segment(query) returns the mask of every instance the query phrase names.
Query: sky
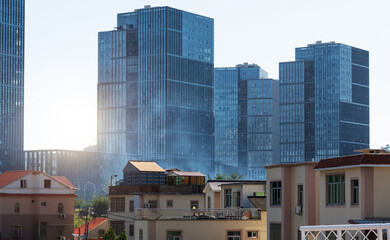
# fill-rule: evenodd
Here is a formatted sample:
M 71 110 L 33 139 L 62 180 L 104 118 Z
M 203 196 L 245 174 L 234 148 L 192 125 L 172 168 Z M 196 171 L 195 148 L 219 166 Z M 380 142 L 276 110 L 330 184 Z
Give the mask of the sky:
M 97 35 L 99 31 L 113 30 L 116 25 L 116 14 L 142 8 L 146 5 L 157 6 L 168 6 L 214 18 L 215 27 L 215 67 L 230 67 L 243 62 L 256 63 L 269 73 L 269 77 L 278 79 L 278 63 L 286 61 L 293 61 L 295 47 L 302 47 L 320 40 L 324 42 L 335 41 L 370 51 L 370 148 L 378 148 L 390 143 L 390 112 L 388 108 L 390 84 L 389 78 L 390 32 L 390 1 L 340 0 L 317 1 L 309 0 L 188 0 L 167 1 L 163 0 L 70 0 L 64 1 L 42 0 L 26 0 L 25 73 L 25 137 L 24 141 L 26 150 L 43 149 L 60 149 L 81 150 L 85 147 L 96 144 L 97 98 Z

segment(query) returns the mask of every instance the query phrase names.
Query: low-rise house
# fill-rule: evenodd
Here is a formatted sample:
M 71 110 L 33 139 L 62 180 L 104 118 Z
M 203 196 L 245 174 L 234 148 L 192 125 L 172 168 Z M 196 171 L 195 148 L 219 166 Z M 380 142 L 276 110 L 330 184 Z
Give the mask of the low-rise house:
M 390 210 L 387 205 L 390 194 L 387 184 L 390 180 L 390 154 L 385 151 L 368 149 L 360 150 L 361 154 L 353 155 L 321 160 L 320 162 L 308 162 L 267 166 L 267 185 L 269 198 L 268 205 L 268 239 L 274 240 L 283 239 L 301 239 L 299 227 L 313 225 L 379 223 L 387 222 L 390 217 Z
M 74 207 L 75 187 L 67 178 L 63 177 L 52 176 L 40 171 L 29 170 L 27 171 L 11 171 L 0 174 L 0 237 L 7 239 L 41 239 L 73 239 Z
M 214 196 L 214 200 L 220 205 L 206 205 L 205 191 L 211 196 L 211 192 L 205 189 L 205 175 L 198 172 L 187 172 L 176 169 L 165 170 L 165 184 L 131 185 L 110 186 L 109 196 L 111 208 L 109 214 L 110 224 L 118 235 L 122 230 L 126 230 L 129 240 L 146 240 L 215 239 L 266 239 L 266 210 L 249 206 L 250 202 L 247 196 L 259 192 L 263 192 L 265 183 L 261 183 L 257 190 L 252 185 L 246 187 L 244 183 L 232 182 L 223 183 L 235 183 L 226 187 L 226 189 L 232 189 L 236 192 L 241 191 L 240 197 L 242 205 L 235 207 L 221 208 L 221 198 Z M 131 161 L 124 170 L 124 175 L 127 169 L 134 169 L 132 165 L 137 165 L 141 163 Z M 151 171 L 147 168 L 135 167 L 141 171 Z M 148 163 L 150 168 L 157 169 L 153 164 Z M 127 178 L 137 178 L 131 175 Z M 207 189 L 213 182 L 209 182 Z M 143 176 L 142 172 L 136 175 Z M 247 208 L 242 208 L 246 204 Z M 221 191 L 221 185 L 218 190 Z
M 108 218 L 95 218 L 91 220 L 90 220 L 88 224 L 88 240 L 94 240 L 103 239 L 101 238 L 104 233 L 106 233 L 109 228 L 109 223 Z M 85 236 L 85 224 L 84 224 L 79 227 L 74 229 L 74 234 L 73 232 L 74 240 L 83 239 L 82 236 Z

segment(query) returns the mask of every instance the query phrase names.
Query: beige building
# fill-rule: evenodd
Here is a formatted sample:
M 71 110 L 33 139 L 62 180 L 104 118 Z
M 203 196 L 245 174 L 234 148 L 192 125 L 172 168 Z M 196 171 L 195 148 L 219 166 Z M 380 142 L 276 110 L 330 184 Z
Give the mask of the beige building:
M 268 223 L 268 239 L 274 240 L 281 239 L 300 239 L 299 226 L 339 224 L 382 223 L 389 219 L 390 213 L 388 206 L 390 191 L 386 191 L 390 176 L 390 154 L 381 150 L 362 150 L 362 154 L 353 155 L 323 160 L 319 162 L 308 162 L 267 166 L 267 186 L 269 190 L 268 213 L 267 219 Z
M 51 176 L 41 171 L 36 171 L 31 170 L 27 171 L 19 171 L 5 172 L 0 175 L 0 233 L 2 238 L 9 239 L 24 239 L 28 240 L 35 239 L 72 239 L 74 216 L 74 195 L 75 186 L 64 177 Z
M 141 182 L 142 178 L 137 180 L 137 176 L 144 176 L 149 172 L 158 179 L 147 181 L 159 183 L 155 184 L 123 185 L 110 187 L 110 210 L 109 214 L 110 224 L 118 235 L 122 230 L 126 230 L 129 240 L 165 240 L 198 239 L 225 239 L 230 240 L 253 239 L 266 239 L 266 215 L 264 191 L 265 182 L 257 181 L 210 181 L 205 185 L 205 175 L 195 172 L 186 172 L 175 169 L 165 170 L 165 183 L 161 185 L 161 175 L 152 173 L 152 170 L 161 171 L 151 163 L 145 164 L 138 162 L 129 162 L 124 171 L 124 176 L 132 182 Z M 251 201 L 262 207 L 253 207 Z M 221 191 L 228 194 L 221 197 Z M 231 205 L 224 207 L 225 201 Z M 131 169 L 131 173 L 126 171 Z

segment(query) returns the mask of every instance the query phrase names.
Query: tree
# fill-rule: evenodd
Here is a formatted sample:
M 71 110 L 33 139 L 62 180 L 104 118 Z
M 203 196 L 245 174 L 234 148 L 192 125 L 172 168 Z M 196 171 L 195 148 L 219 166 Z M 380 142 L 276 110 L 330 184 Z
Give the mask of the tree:
M 242 177 L 242 175 L 239 175 L 235 173 L 231 173 L 230 176 L 228 176 L 225 174 L 217 174 L 215 177 L 216 180 L 240 180 Z
M 85 203 L 84 199 L 80 198 L 75 198 L 74 201 L 74 207 L 77 208 L 83 208 L 85 204 Z
M 94 218 L 97 217 L 101 217 L 107 214 L 108 212 L 109 206 L 109 202 L 108 197 L 99 196 L 95 196 L 89 203 L 88 205 L 89 205 L 93 208 L 93 212 L 92 215 Z
M 381 147 L 381 149 L 386 151 L 390 153 L 390 145 L 388 144 L 385 146 Z
M 84 148 L 83 151 L 88 152 L 97 152 L 97 145 L 95 144 L 96 145 L 91 145 Z
M 126 231 L 122 231 L 119 235 L 120 236 L 116 236 L 112 227 L 110 227 L 110 228 L 107 232 L 102 235 L 102 238 L 105 240 L 127 240 L 127 238 Z

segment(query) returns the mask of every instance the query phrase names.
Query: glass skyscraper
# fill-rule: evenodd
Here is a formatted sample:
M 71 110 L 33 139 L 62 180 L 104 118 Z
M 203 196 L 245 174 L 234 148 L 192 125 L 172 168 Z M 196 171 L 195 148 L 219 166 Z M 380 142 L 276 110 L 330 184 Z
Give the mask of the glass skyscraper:
M 268 74 L 257 65 L 244 63 L 235 67 L 221 68 L 215 68 L 214 106 L 215 110 L 215 172 L 224 174 L 237 173 L 241 175 L 246 179 L 265 179 L 265 171 L 264 166 L 278 163 L 280 151 L 279 146 L 279 81 L 267 78 Z
M 11 170 L 24 170 L 23 152 L 24 98 L 24 52 L 25 0 L 0 0 L 0 79 L 1 83 L 0 100 L 0 172 Z
M 322 159 L 354 154 L 354 150 L 369 148 L 369 52 L 361 49 L 334 42 L 326 43 L 319 42 L 295 49 L 296 58 L 294 62 L 288 62 L 280 63 L 280 70 L 281 138 L 281 162 L 318 161 Z
M 134 159 L 155 161 L 164 168 L 178 168 L 182 170 L 202 171 L 204 173 L 211 173 L 213 168 L 213 97 L 214 23 L 213 19 L 168 7 L 146 7 L 133 12 L 118 14 L 116 31 L 99 32 L 98 69 L 98 150 L 102 152 L 128 154 Z

